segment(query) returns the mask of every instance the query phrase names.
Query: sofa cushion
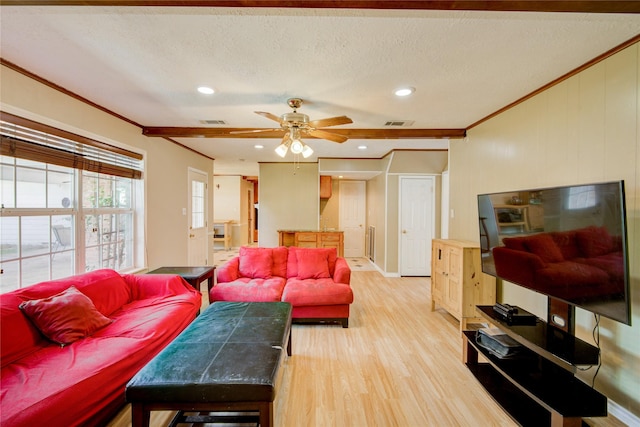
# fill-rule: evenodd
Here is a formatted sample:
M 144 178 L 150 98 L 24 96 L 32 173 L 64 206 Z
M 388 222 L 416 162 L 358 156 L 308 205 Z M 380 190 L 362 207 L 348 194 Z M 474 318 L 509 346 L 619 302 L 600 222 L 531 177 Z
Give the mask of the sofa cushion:
M 329 272 L 328 260 L 329 254 L 327 251 L 320 251 L 312 249 L 298 249 L 296 255 L 298 259 L 297 266 L 298 269 L 297 278 L 302 279 L 313 279 L 330 278 L 331 276 Z
M 604 255 L 615 250 L 613 246 L 613 240 L 611 236 L 608 232 L 605 227 L 599 227 L 592 226 L 579 230 L 576 233 L 576 239 L 583 255 L 588 258 Z
M 210 301 L 255 302 L 275 302 L 280 301 L 285 285 L 285 278 L 273 277 L 268 279 L 262 279 L 240 278 L 232 282 L 218 283 L 211 289 L 210 296 Z
M 576 236 L 576 231 L 563 231 L 561 232 L 553 232 L 549 233 L 559 249 L 562 255 L 565 260 L 569 260 L 580 257 L 582 256 L 577 245 Z
M 521 237 L 511 237 L 509 238 L 505 238 L 504 237 L 503 242 L 505 246 L 506 247 L 510 249 L 522 251 L 528 251 L 526 247 L 525 246 L 525 239 L 527 238 Z
M 339 283 L 335 283 L 331 278 L 323 279 L 302 279 L 293 278 L 288 280 L 282 295 L 282 301 L 291 303 L 294 307 L 299 306 L 315 306 L 324 305 L 351 304 L 353 301 L 353 293 L 350 285 Z
M 272 249 L 273 264 L 272 269 L 272 275 L 275 276 L 284 278 L 288 277 L 287 276 L 288 251 L 287 247 L 281 246 Z
M 271 248 L 253 247 L 246 247 L 244 246 L 240 248 L 239 255 L 239 269 L 241 277 L 267 279 L 272 276 L 272 268 L 273 260 Z
M 576 262 L 567 261 L 551 264 L 543 268 L 536 271 L 536 285 L 545 286 L 558 286 L 557 292 L 562 292 L 562 288 L 571 286 L 580 287 L 588 285 L 599 284 L 607 281 L 608 277 L 605 271 L 593 266 Z M 572 294 L 580 291 L 577 289 L 573 289 Z
M 287 278 L 294 278 L 298 277 L 298 251 L 303 251 L 303 253 L 307 253 L 307 251 L 312 251 L 320 253 L 327 253 L 328 268 L 330 276 L 333 276 L 335 269 L 336 261 L 338 257 L 336 248 L 310 248 L 288 247 L 289 254 L 287 263 Z
M 0 340 L 0 366 L 4 367 L 37 350 L 42 347 L 50 344 L 18 307 L 24 300 L 14 292 L 0 295 Z
M 553 263 L 558 262 L 562 262 L 564 259 L 562 254 L 552 238 L 547 234 L 538 234 L 526 238 L 525 245 L 530 252 L 540 257 L 545 262 Z
M 101 314 L 90 299 L 71 285 L 68 289 L 56 295 L 47 298 L 25 301 L 19 307 L 48 339 L 63 346 L 90 335 L 111 323 L 110 319 Z

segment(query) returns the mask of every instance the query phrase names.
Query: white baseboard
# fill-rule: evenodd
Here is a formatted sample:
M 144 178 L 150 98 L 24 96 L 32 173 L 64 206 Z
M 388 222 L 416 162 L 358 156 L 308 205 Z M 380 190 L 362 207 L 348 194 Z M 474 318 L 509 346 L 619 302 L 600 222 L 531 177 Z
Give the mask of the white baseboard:
M 608 399 L 608 410 L 609 414 L 613 416 L 620 421 L 629 426 L 640 426 L 640 418 L 610 399 Z

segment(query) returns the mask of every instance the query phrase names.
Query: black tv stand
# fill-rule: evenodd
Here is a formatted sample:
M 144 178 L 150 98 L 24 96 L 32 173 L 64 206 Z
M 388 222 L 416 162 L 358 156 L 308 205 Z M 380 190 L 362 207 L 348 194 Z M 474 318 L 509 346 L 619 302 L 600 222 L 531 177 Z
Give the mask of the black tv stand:
M 503 331 L 525 347 L 520 357 L 513 359 L 500 359 L 475 343 L 475 331 L 465 331 L 463 335 L 463 361 L 474 375 L 493 397 L 517 423 L 523 426 L 532 426 L 573 427 L 582 425 L 582 417 L 598 417 L 607 415 L 607 398 L 575 377 L 575 365 L 595 365 L 598 361 L 598 349 L 568 333 L 560 330 L 539 319 L 535 325 L 510 325 L 496 316 L 492 306 L 477 306 L 477 310 L 483 318 Z M 478 354 L 483 355 L 486 362 L 478 363 Z

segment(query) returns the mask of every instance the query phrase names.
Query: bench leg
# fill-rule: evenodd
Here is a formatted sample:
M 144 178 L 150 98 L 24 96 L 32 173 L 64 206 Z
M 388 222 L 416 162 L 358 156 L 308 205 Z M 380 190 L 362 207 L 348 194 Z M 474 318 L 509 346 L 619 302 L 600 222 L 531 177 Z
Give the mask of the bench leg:
M 259 421 L 260 427 L 271 427 L 274 425 L 273 414 L 273 402 L 261 402 L 259 405 Z
M 132 413 L 132 427 L 149 427 L 150 421 L 150 411 L 145 408 L 143 404 L 138 404 L 132 403 L 131 407 Z

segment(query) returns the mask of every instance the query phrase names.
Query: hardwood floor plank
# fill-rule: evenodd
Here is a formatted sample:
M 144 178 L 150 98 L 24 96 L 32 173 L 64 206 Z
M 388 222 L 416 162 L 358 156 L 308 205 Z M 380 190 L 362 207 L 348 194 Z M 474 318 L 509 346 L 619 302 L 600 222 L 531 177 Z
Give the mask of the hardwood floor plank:
M 386 278 L 376 271 L 352 271 L 352 284 L 355 300 L 351 308 L 350 327 L 346 329 L 333 325 L 294 325 L 292 329 L 293 355 L 284 361 L 275 403 L 275 425 L 286 427 L 348 427 L 371 426 L 389 427 L 438 426 L 512 426 L 516 425 L 494 401 L 461 362 L 462 345 L 457 321 L 443 310 L 430 311 L 430 278 Z M 109 427 L 130 427 L 130 411 L 127 406 L 111 423 Z M 171 412 L 152 413 L 151 426 L 164 426 L 171 419 Z M 592 426 L 622 426 L 614 418 L 588 420 Z

